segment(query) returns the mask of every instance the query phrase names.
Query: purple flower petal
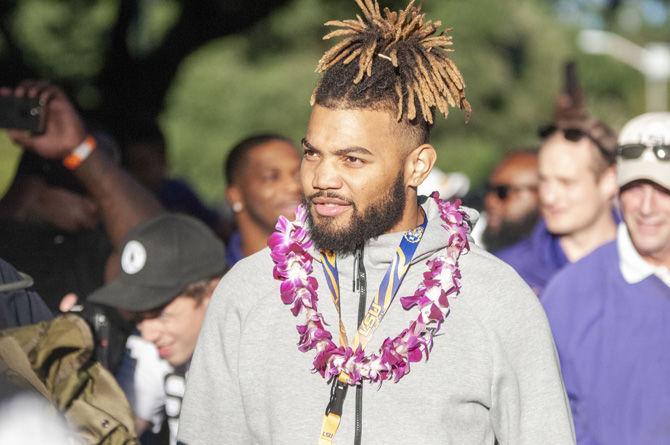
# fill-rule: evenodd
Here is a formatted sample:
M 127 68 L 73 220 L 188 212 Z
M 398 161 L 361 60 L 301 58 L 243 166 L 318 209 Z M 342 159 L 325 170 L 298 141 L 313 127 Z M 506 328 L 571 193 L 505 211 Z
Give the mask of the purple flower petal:
M 295 317 L 304 311 L 305 324 L 296 326 L 299 337 L 298 350 L 305 352 L 315 349 L 316 353 L 313 362 L 313 371 L 328 379 L 345 372 L 349 376 L 348 383 L 353 385 L 365 380 L 380 383 L 392 379 L 395 383 L 410 372 L 410 363 L 428 360 L 434 337 L 449 312 L 449 295 L 460 293 L 461 276 L 458 264 L 459 256 L 469 250 L 467 215 L 460 209 L 460 201 L 449 202 L 441 200 L 435 191 L 431 196 L 435 200 L 448 235 L 448 246 L 445 254 L 426 261 L 427 271 L 423 273 L 423 280 L 413 295 L 401 297 L 401 305 L 406 310 L 418 305 L 418 317 L 396 337 L 385 339 L 378 355 L 374 354 L 367 356 L 359 346 L 354 352 L 349 346 L 337 347 L 332 340 L 332 334 L 325 328 L 327 324 L 317 307 L 318 299 L 318 281 L 312 276 L 314 260 L 308 250 L 313 246 L 307 227 L 307 209 L 300 205 L 296 210 L 296 218 L 292 223 L 282 216 L 278 219 L 275 232 L 267 239 L 271 257 L 274 263 L 273 276 L 280 281 L 280 295 L 283 303 L 291 306 L 291 311 Z

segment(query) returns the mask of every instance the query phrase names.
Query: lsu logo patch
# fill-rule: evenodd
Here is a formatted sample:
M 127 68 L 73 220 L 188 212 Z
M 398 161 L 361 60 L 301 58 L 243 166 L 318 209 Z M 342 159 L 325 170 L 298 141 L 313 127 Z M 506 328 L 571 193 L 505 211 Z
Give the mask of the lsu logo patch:
M 423 227 L 418 227 L 414 229 L 407 232 L 404 236 L 405 239 L 409 242 L 413 244 L 419 242 L 422 236 L 424 231 Z

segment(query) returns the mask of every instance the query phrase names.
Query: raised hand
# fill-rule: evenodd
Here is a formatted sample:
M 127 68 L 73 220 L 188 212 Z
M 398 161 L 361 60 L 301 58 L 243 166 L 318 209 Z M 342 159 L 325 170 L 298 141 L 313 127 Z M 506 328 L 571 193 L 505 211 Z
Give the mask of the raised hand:
M 45 108 L 45 130 L 43 134 L 37 135 L 18 130 L 8 130 L 9 137 L 16 143 L 27 149 L 35 152 L 45 158 L 61 159 L 66 156 L 86 138 L 86 131 L 82 120 L 75 108 L 62 90 L 44 81 L 23 81 L 16 89 L 0 88 L 0 95 L 14 95 L 18 97 L 25 97 L 38 98 L 40 102 Z

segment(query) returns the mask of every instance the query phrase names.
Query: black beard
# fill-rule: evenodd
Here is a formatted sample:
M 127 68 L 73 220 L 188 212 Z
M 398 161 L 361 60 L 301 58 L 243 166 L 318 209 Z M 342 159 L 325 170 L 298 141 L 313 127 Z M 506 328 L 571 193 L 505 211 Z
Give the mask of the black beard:
M 310 228 L 310 236 L 318 250 L 331 250 L 341 255 L 353 254 L 357 248 L 364 245 L 367 240 L 378 237 L 393 228 L 402 218 L 406 202 L 406 193 L 402 173 L 396 179 L 390 189 L 376 201 L 371 204 L 365 212 L 361 214 L 352 200 L 346 200 L 351 204 L 353 213 L 349 225 L 343 228 L 336 229 L 331 219 L 324 218 L 320 224 L 316 223 L 312 215 L 312 208 L 311 199 L 318 197 L 329 197 L 345 199 L 335 193 L 319 192 L 307 198 L 303 198 L 303 205 L 308 209 L 307 216 Z
M 494 232 L 487 227 L 482 235 L 482 240 L 486 248 L 490 252 L 495 252 L 512 245 L 525 238 L 530 234 L 538 219 L 538 212 L 534 211 L 525 216 L 519 221 L 503 221 L 499 230 Z

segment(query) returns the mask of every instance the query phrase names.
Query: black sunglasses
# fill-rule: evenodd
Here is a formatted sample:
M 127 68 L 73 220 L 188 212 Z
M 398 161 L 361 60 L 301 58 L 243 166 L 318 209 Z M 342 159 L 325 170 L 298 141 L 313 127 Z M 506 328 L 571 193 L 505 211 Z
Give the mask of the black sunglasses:
M 650 149 L 659 161 L 670 161 L 670 145 L 663 144 L 657 145 L 650 145 L 638 143 L 639 144 L 625 144 L 617 147 L 617 153 L 622 159 L 631 160 L 640 158 L 646 150 Z
M 580 128 L 562 128 L 552 124 L 541 126 L 538 130 L 538 134 L 541 139 L 546 139 L 557 131 L 562 131 L 563 137 L 567 140 L 573 142 L 577 142 L 585 137 L 595 144 L 603 157 L 610 162 L 613 163 L 615 159 L 616 154 L 608 150 L 592 135 L 587 131 Z
M 502 184 L 496 185 L 488 183 L 485 186 L 485 194 L 494 193 L 499 199 L 503 201 L 507 199 L 512 192 L 517 192 L 526 190 L 535 191 L 537 190 L 537 186 L 529 185 L 516 185 Z

